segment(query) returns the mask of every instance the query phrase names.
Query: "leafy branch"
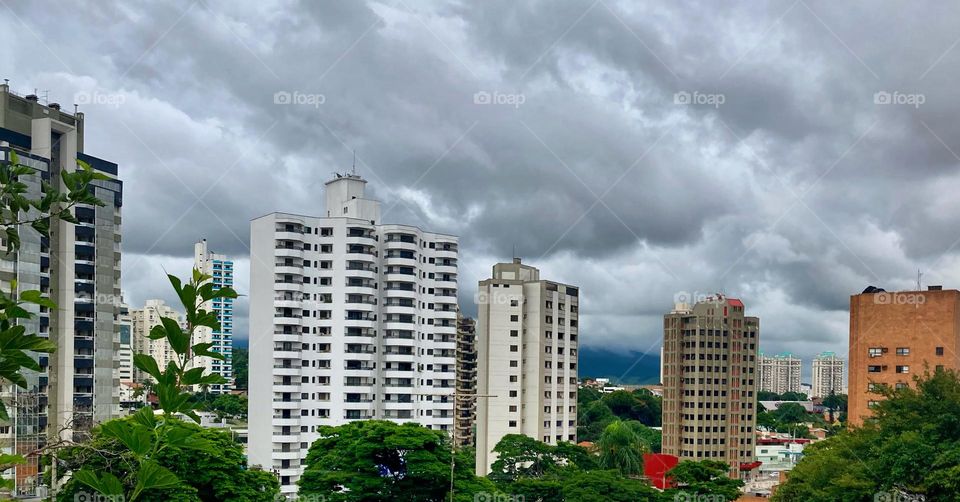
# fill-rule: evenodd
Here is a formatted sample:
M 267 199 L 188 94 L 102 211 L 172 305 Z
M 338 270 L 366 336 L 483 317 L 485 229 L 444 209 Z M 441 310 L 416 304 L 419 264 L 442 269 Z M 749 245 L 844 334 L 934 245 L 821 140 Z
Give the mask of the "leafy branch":
M 152 377 L 157 382 L 153 385 L 161 412 L 160 417 L 148 406 L 142 408 L 128 420 L 113 420 L 100 426 L 101 435 L 120 441 L 130 452 L 137 465 L 122 479 L 109 472 L 99 474 L 93 470 L 81 469 L 73 474 L 74 479 L 107 496 L 125 496 L 125 500 L 136 501 L 146 490 L 170 488 L 179 485 L 180 479 L 157 461 L 158 455 L 168 448 L 190 449 L 208 452 L 214 447 L 209 442 L 195 437 L 197 430 L 185 426 L 175 415 L 184 415 L 200 423 L 196 410 L 199 405 L 193 398 L 192 387 L 227 383 L 221 375 L 205 372 L 207 368 L 194 362 L 201 356 L 222 360 L 226 357 L 211 349 L 212 343 L 193 343 L 195 331 L 204 327 L 219 331 L 220 325 L 216 312 L 201 308 L 216 298 L 236 298 L 237 294 L 231 287 L 215 288 L 211 276 L 194 269 L 191 279 L 185 283 L 172 274 L 168 277 L 186 313 L 186 326 L 182 327 L 176 319 L 161 317 L 160 323 L 152 328 L 148 336 L 154 340 L 166 340 L 176 356 L 163 369 L 151 355 L 135 354 L 134 365 Z

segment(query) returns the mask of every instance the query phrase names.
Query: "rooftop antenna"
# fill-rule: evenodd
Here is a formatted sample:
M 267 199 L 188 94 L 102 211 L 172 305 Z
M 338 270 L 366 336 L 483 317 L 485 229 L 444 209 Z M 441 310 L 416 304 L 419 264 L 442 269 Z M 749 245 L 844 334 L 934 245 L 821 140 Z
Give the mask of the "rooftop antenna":
M 920 291 L 922 287 L 921 285 L 922 273 L 920 270 L 921 269 L 918 269 L 917 274 L 917 291 Z
M 356 150 L 353 150 L 353 158 L 352 171 L 352 175 L 356 176 Z

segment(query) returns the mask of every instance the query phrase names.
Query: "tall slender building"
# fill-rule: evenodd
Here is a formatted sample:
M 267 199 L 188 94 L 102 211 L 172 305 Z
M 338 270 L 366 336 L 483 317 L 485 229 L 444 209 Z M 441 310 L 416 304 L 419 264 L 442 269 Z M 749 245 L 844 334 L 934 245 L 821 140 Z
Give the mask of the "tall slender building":
M 459 446 L 468 447 L 473 445 L 474 439 L 474 428 L 476 413 L 477 359 L 476 342 L 476 322 L 472 319 L 458 314 L 457 323 L 456 378 L 455 423 L 455 430 L 454 441 Z
M 576 442 L 577 418 L 579 287 L 540 279 L 539 270 L 514 258 L 513 262 L 494 264 L 492 277 L 480 282 L 478 291 L 477 356 L 476 470 L 479 475 L 487 475 L 497 456 L 491 451 L 503 437 L 509 434 L 522 434 L 550 444 L 566 441 Z
M 84 114 L 63 112 L 57 103 L 41 104 L 35 95 L 21 96 L 10 90 L 8 84 L 0 84 L 0 158 L 9 159 L 11 152 L 16 152 L 21 162 L 34 170 L 34 174 L 21 177 L 31 199 L 42 196 L 42 181 L 66 191 L 61 178 L 62 171 L 74 171 L 81 160 L 110 179 L 94 181 L 91 190 L 106 206 L 77 205 L 73 212 L 79 223 L 75 225 L 62 220 L 51 221 L 51 238 L 44 238 L 29 228 L 21 228 L 21 247 L 15 255 L 3 241 L 0 253 L 0 286 L 7 290 L 15 279 L 19 290 L 41 290 L 60 306 L 54 311 L 29 306 L 39 317 L 22 321 L 27 331 L 49 337 L 58 346 L 55 354 L 35 356 L 41 367 L 41 372 L 26 371 L 27 389 L 6 387 L 3 396 L 13 402 L 9 451 L 24 454 L 34 452 L 50 439 L 84 439 L 92 426 L 119 415 L 118 380 L 115 370 L 120 296 L 120 251 L 122 191 L 117 164 L 84 153 Z M 15 494 L 34 495 L 40 482 L 37 455 L 27 456 L 27 463 L 14 468 Z
M 788 353 L 772 355 L 766 355 L 761 353 L 758 357 L 759 386 L 758 390 L 780 394 L 791 392 L 797 393 L 801 392 L 801 360 Z
M 382 223 L 379 202 L 365 197 L 366 181 L 356 175 L 339 175 L 325 185 L 325 212 L 320 216 L 274 213 L 252 220 L 251 227 L 249 439 L 249 463 L 277 473 L 283 494 L 294 493 L 309 446 L 318 438 L 317 427 L 373 418 L 416 423 L 438 430 L 453 430 L 457 324 L 457 237 L 426 231 L 413 226 Z
M 846 394 L 846 388 L 844 387 L 845 367 L 845 360 L 833 352 L 822 352 L 815 357 L 812 363 L 812 379 L 811 398 L 822 398 L 830 396 L 832 394 Z
M 924 291 L 887 292 L 871 286 L 858 295 L 850 296 L 850 317 L 848 401 L 848 419 L 850 424 L 859 425 L 872 414 L 871 408 L 884 397 L 874 392 L 879 384 L 895 389 L 912 385 L 915 374 L 942 368 L 960 370 L 960 291 L 953 289 L 945 290 L 940 286 L 930 286 Z
M 220 323 L 220 330 L 215 331 L 207 327 L 199 327 L 196 333 L 196 343 L 212 343 L 211 349 L 223 355 L 223 360 L 207 357 L 198 357 L 195 365 L 205 367 L 208 373 L 217 374 L 225 378 L 229 383 L 210 386 L 209 391 L 216 394 L 228 392 L 233 386 L 232 356 L 233 324 L 233 312 L 234 300 L 230 298 L 219 298 L 206 303 L 203 308 L 215 312 Z M 216 288 L 233 287 L 233 261 L 220 254 L 214 254 L 209 250 L 206 239 L 201 239 L 195 246 L 195 260 L 194 267 L 203 273 L 212 276 L 212 283 Z
M 717 460 L 730 465 L 732 476 L 754 467 L 754 450 L 755 408 L 757 385 L 756 360 L 759 337 L 759 318 L 744 315 L 744 305 L 741 300 L 717 295 L 693 305 L 677 304 L 674 310 L 664 316 L 664 359 L 663 440 L 662 451 L 685 460 Z

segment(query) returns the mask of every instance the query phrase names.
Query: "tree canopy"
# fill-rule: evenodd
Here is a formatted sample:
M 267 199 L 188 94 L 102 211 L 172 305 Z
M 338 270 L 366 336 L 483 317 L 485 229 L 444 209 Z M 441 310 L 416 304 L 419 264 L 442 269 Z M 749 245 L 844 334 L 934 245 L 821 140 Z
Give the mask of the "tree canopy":
M 883 398 L 874 409 L 874 418 L 858 428 L 849 429 L 805 449 L 805 456 L 791 472 L 787 482 L 778 489 L 774 499 L 780 501 L 820 500 L 824 501 L 871 500 L 878 493 L 923 495 L 928 500 L 953 500 L 960 491 L 960 383 L 956 372 L 949 370 L 940 370 L 915 378 L 915 386 L 899 389 L 881 388 L 879 392 Z

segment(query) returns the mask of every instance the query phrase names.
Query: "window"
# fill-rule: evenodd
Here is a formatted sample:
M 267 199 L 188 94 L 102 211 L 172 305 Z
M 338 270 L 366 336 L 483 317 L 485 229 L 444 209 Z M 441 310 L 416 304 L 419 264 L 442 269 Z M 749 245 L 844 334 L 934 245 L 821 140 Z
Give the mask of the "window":
M 509 366 L 512 367 L 517 367 L 518 365 L 518 361 L 514 360 L 511 360 Z
M 867 388 L 868 392 L 875 392 L 879 390 L 880 389 L 880 385 L 876 383 L 868 383 Z
M 944 347 L 936 347 L 935 351 L 937 356 L 943 356 L 944 354 Z
M 510 318 L 511 321 L 518 321 L 519 319 L 518 315 L 511 315 Z
M 905 365 L 900 365 L 896 366 L 896 373 L 902 373 L 904 374 L 909 373 L 909 366 Z
M 896 355 L 901 356 L 906 356 L 910 354 L 910 349 L 907 347 L 900 347 L 896 348 Z
M 518 393 L 516 390 L 513 390 L 509 391 L 509 397 L 517 397 Z
M 906 388 L 909 385 L 907 384 L 902 382 L 898 382 L 895 386 L 896 389 L 899 390 Z
M 517 422 L 514 420 L 512 420 L 508 422 L 508 426 L 511 427 L 515 427 L 517 426 Z
M 518 346 L 516 345 L 511 345 L 510 348 L 510 352 L 518 352 Z
M 870 365 L 872 366 L 868 366 L 868 372 L 871 373 L 877 373 L 881 372 L 881 366 L 875 365 Z
M 876 347 L 872 347 L 868 349 L 868 353 L 869 357 L 880 357 L 882 354 L 882 348 Z
M 518 330 L 510 330 L 510 336 L 513 337 L 517 337 L 519 333 Z
M 879 401 L 871 400 L 867 402 L 868 408 L 873 408 L 877 406 Z
M 510 306 L 513 307 L 517 307 L 518 305 L 518 300 L 514 299 L 511 299 L 510 302 Z

